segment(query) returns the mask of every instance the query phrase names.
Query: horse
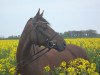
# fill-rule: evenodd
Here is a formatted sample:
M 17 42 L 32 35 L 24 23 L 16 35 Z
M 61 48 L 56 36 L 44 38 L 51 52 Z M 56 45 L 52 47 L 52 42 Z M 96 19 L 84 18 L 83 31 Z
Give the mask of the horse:
M 70 44 L 68 45 L 67 46 L 65 40 L 56 32 L 50 27 L 50 23 L 44 18 L 43 17 L 44 10 L 40 15 L 40 9 L 39 9 L 36 15 L 32 18 L 31 18 L 28 20 L 24 29 L 19 40 L 19 44 L 18 44 L 16 56 L 17 64 L 16 71 L 15 75 L 19 75 L 17 74 L 24 75 L 43 75 L 44 73 L 43 68 L 48 65 L 50 65 L 51 69 L 54 69 L 54 66 L 59 66 L 62 61 L 67 61 L 67 62 L 76 58 L 83 58 L 87 60 L 89 60 L 87 55 L 85 49 L 82 48 L 78 46 Z

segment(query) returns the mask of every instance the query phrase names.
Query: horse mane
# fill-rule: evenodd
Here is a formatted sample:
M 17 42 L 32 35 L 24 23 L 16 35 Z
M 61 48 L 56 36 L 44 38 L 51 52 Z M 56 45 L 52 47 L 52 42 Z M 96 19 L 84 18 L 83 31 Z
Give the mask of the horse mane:
M 27 34 L 32 30 L 32 26 L 31 19 L 32 21 L 31 17 L 27 22 L 21 35 L 20 40 L 24 39 L 22 38 L 26 39 L 27 38 Z
M 19 40 L 19 44 L 18 44 L 16 57 L 19 58 L 20 58 L 19 53 L 21 53 L 21 51 L 24 45 L 26 38 L 27 40 L 28 34 L 28 32 L 29 34 L 32 29 L 32 18 L 30 18 L 27 22 L 25 26 L 23 31 Z M 17 59 L 17 63 L 18 62 L 21 60 Z M 18 55 L 18 56 L 17 57 L 17 55 Z

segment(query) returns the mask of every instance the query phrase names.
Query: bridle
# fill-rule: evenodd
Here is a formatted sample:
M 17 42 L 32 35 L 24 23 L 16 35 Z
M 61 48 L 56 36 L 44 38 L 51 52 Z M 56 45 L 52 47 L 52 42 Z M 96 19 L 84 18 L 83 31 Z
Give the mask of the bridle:
M 43 28 L 39 29 L 38 30 L 38 26 L 36 24 L 35 29 L 37 39 L 37 43 L 39 39 L 38 38 L 38 34 L 37 36 L 38 32 L 45 36 L 46 37 L 45 44 L 47 48 L 54 48 L 52 47 L 56 46 L 56 42 L 55 44 L 52 40 L 56 37 L 57 37 L 58 33 L 56 32 L 53 34 L 51 38 L 49 38 L 48 33 L 44 32 L 46 31 L 40 30 Z M 39 21 L 39 22 L 36 23 L 38 24 L 42 24 L 40 23 L 44 24 L 48 22 L 45 22 Z
M 47 39 L 45 40 L 46 47 L 42 49 L 43 49 L 36 53 L 34 52 L 34 55 L 31 55 L 31 57 L 29 56 L 26 59 L 20 61 L 19 63 L 17 64 L 16 71 L 15 75 L 18 75 L 20 73 L 18 71 L 24 68 L 23 68 L 25 65 L 31 64 L 33 61 L 37 60 L 39 58 L 48 52 L 55 46 L 57 45 L 52 41 L 55 37 L 57 37 L 58 34 L 56 31 L 55 34 L 51 38 L 48 38 L 48 37 L 46 33 L 45 34 L 44 31 L 37 28 L 37 25 L 35 26 L 35 28 L 34 28 L 36 31 L 35 32 L 36 32 L 36 36 L 38 38 L 38 36 L 37 36 L 37 31 L 42 33 L 43 35 L 47 37 Z M 36 47 L 36 44 L 34 43 L 34 41 L 32 43 L 35 52 L 36 51 L 36 48 L 35 48 Z M 37 24 L 39 23 L 46 23 L 41 21 L 37 22 Z M 45 52 L 40 55 L 39 55 L 41 52 Z M 37 57 L 35 57 L 36 55 Z M 35 58 L 33 58 L 34 56 Z M 38 39 L 37 39 L 38 40 Z M 45 51 L 46 50 L 46 51 Z M 28 61 L 27 61 L 28 60 Z

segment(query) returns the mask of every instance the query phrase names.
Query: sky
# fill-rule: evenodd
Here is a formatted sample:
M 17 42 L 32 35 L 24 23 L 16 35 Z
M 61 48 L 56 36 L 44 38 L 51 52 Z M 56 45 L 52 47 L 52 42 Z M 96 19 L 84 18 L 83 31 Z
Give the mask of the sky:
M 81 30 L 85 30 L 92 29 L 97 31 L 97 33 L 100 33 L 100 0 L 0 0 L 0 36 L 9 37 L 7 36 L 14 35 L 20 35 L 22 32 L 25 26 L 25 25 L 29 19 L 29 18 L 34 17 L 40 7 L 42 13 L 43 9 L 44 10 L 44 14 L 43 16 L 50 24 L 50 25 L 55 31 L 60 32 L 70 31 L 74 30 L 78 31 Z

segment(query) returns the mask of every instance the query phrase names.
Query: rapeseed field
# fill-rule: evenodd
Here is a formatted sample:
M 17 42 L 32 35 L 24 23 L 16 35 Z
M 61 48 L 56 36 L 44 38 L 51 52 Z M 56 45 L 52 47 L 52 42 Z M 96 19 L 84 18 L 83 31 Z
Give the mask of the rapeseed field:
M 79 58 L 69 62 L 62 61 L 61 65 L 58 65 L 60 66 L 56 68 L 55 66 L 55 71 L 52 71 L 54 75 L 68 75 L 66 74 L 71 75 L 99 75 L 100 71 L 100 38 L 77 38 L 73 39 L 75 38 L 70 39 L 66 38 L 65 40 L 67 44 L 74 44 L 79 46 L 85 48 L 90 59 L 90 62 L 87 61 L 83 59 Z M 14 75 L 16 63 L 16 59 L 15 61 L 16 57 L 15 57 L 16 55 L 16 51 L 18 44 L 18 40 L 0 40 L 0 75 Z M 46 71 L 46 75 L 47 75 L 48 71 L 50 71 L 50 68 L 48 64 L 45 68 L 44 66 L 44 70 Z M 82 63 L 80 66 L 80 64 L 77 66 L 78 65 L 76 64 L 81 62 Z M 68 65 L 66 68 L 65 66 L 68 64 Z M 75 63 L 76 61 L 77 63 Z

